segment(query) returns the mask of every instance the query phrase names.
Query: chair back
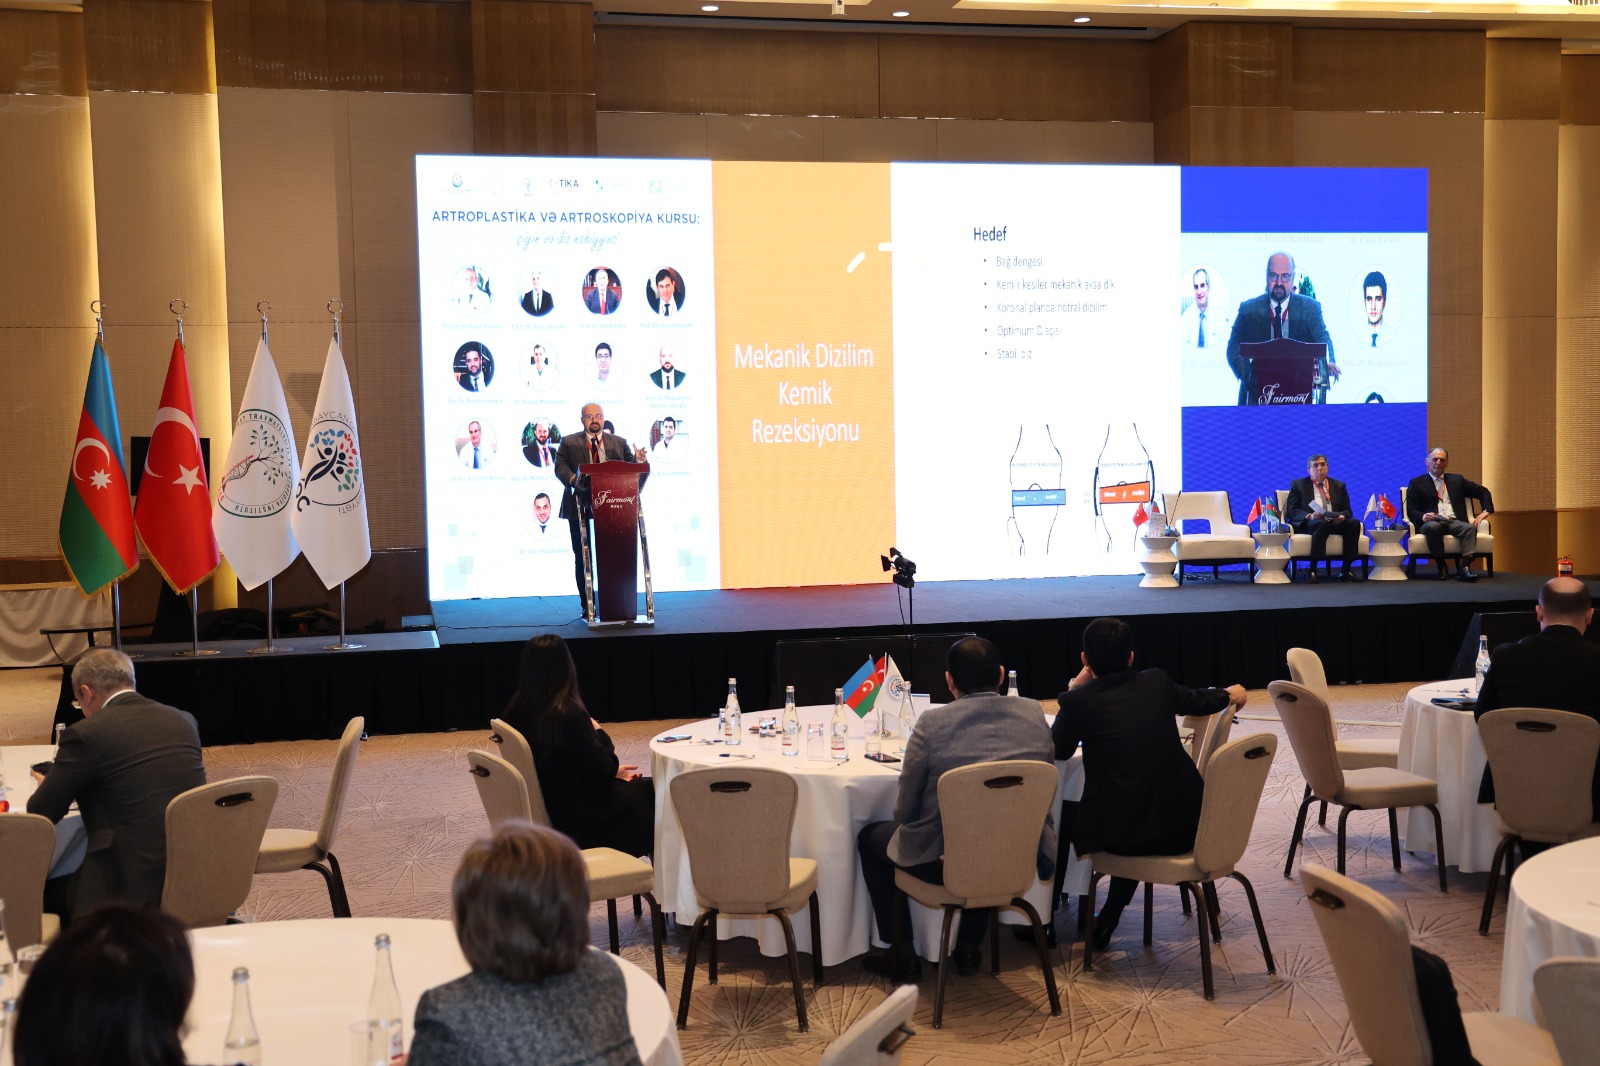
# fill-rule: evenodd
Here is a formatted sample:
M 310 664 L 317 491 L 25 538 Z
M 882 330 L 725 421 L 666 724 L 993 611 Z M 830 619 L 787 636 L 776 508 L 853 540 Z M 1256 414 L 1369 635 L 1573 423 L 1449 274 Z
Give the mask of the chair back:
M 479 796 L 492 832 L 508 821 L 515 820 L 531 821 L 532 817 L 526 786 L 520 773 L 506 760 L 484 751 L 472 750 L 467 753 L 470 771 L 474 776 Z
M 903 1045 L 915 1034 L 909 1025 L 918 1000 L 916 985 L 907 984 L 897 988 L 873 1009 L 859 1019 L 845 1032 L 828 1045 L 817 1066 L 893 1066 L 901 1061 Z
M 1056 792 L 1059 777 L 1053 763 L 1029 760 L 1009 760 L 976 763 L 950 770 L 940 776 L 937 787 L 945 850 L 944 884 L 951 893 L 972 901 L 971 906 L 1000 905 L 1025 894 L 1037 881 L 1037 856 L 1043 826 Z
M 499 744 L 501 758 L 515 768 L 521 776 L 526 787 L 531 820 L 537 824 L 548 827 L 552 825 L 544 800 L 537 770 L 531 747 L 524 734 L 501 719 L 491 719 L 491 727 L 493 734 L 490 738 Z
M 1535 997 L 1556 1045 L 1561 1062 L 1565 1064 L 1593 1064 L 1600 1047 L 1600 1012 L 1595 1009 L 1600 1002 L 1600 959 L 1556 956 L 1539 965 L 1534 974 Z
M 1493 773 L 1497 814 L 1518 835 L 1564 836 L 1576 833 L 1594 821 L 1591 785 L 1600 748 L 1600 723 L 1585 715 L 1565 711 L 1530 708 L 1505 708 L 1484 713 L 1478 723 L 1483 746 Z
M 1337 739 L 1331 712 L 1326 702 L 1311 689 L 1293 682 L 1275 681 L 1267 686 L 1289 739 L 1302 775 L 1318 798 L 1334 798 L 1344 790 L 1344 775 L 1337 758 Z
M 1215 753 L 1227 741 L 1234 723 L 1235 711 L 1231 705 L 1201 721 L 1205 724 L 1205 731 L 1203 740 L 1196 750 L 1195 762 L 1203 777 L 1211 760 L 1215 757 Z
M 1287 664 L 1292 681 L 1309 689 L 1317 694 L 1323 701 L 1331 706 L 1331 697 L 1328 686 L 1324 667 L 1319 655 L 1310 649 L 1298 648 L 1289 648 L 1287 655 Z
M 1387 1066 L 1431 1066 L 1433 1057 L 1416 983 L 1408 933 L 1403 914 L 1396 905 L 1372 889 L 1312 862 L 1301 866 L 1301 878 L 1348 1009 L 1351 1022 L 1364 1053 Z
M 1169 522 L 1181 532 L 1183 520 L 1207 520 L 1211 534 L 1244 537 L 1250 537 L 1249 527 L 1233 519 L 1227 491 L 1185 491 L 1177 493 L 1164 493 L 1163 498 Z
M 364 717 L 356 716 L 348 722 L 341 738 L 318 832 L 316 846 L 322 854 L 331 852 L 344 810 L 362 735 L 364 731 Z
M 689 854 L 695 891 L 705 904 L 727 913 L 762 914 L 779 904 L 790 888 L 790 846 L 799 789 L 788 772 L 760 767 L 709 767 L 679 774 L 671 780 L 670 792 Z
M 55 845 L 54 827 L 48 818 L 34 814 L 10 813 L 0 815 L 0 900 L 4 904 L 4 929 L 13 951 L 42 942 L 43 893 Z
M 1194 849 L 1195 863 L 1203 870 L 1216 873 L 1232 870 L 1247 847 L 1261 796 L 1277 748 L 1277 737 L 1271 734 L 1261 733 L 1239 738 L 1219 748 L 1211 758 L 1207 771 Z
M 167 859 L 161 906 L 192 928 L 223 925 L 249 894 L 263 839 L 279 790 L 278 782 L 269 776 L 244 776 L 203 785 L 179 794 L 169 802 L 165 815 Z

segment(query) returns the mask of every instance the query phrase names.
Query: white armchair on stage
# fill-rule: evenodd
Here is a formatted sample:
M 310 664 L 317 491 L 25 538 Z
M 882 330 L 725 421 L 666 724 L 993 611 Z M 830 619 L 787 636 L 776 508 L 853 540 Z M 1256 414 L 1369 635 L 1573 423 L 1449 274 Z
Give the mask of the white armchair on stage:
M 1490 529 L 1491 517 L 1480 524 L 1478 528 L 1475 555 L 1484 560 L 1487 575 L 1492 577 L 1494 573 L 1494 540 Z M 1407 549 L 1410 557 L 1407 563 L 1407 575 L 1414 578 L 1417 560 L 1431 558 L 1426 539 L 1418 529 L 1412 529 L 1407 541 Z M 1442 542 L 1446 559 L 1460 563 L 1461 545 L 1458 538 L 1447 534 Z M 1400 491 L 1400 515 L 1407 515 L 1407 489 L 1403 486 Z M 1476 500 L 1468 500 L 1467 504 L 1474 516 L 1481 511 L 1481 504 Z
M 1309 561 L 1311 553 L 1311 535 L 1295 532 L 1291 535 L 1288 545 L 1291 575 L 1300 561 Z M 1325 543 L 1324 567 L 1331 569 L 1330 560 L 1342 559 L 1343 543 L 1343 534 L 1334 533 L 1329 535 Z M 1371 569 L 1371 539 L 1364 532 L 1360 537 L 1356 556 L 1361 562 L 1365 573 L 1370 577 Z M 1278 489 L 1276 495 L 1280 515 L 1286 514 L 1288 490 Z
M 1175 548 L 1178 564 L 1178 579 L 1181 584 L 1189 566 L 1210 567 L 1215 578 L 1219 565 L 1248 564 L 1254 576 L 1256 546 L 1248 527 L 1233 520 L 1227 493 L 1223 491 L 1163 493 L 1164 509 L 1171 524 L 1181 530 Z M 1182 522 L 1202 519 L 1210 525 L 1208 533 L 1182 533 Z

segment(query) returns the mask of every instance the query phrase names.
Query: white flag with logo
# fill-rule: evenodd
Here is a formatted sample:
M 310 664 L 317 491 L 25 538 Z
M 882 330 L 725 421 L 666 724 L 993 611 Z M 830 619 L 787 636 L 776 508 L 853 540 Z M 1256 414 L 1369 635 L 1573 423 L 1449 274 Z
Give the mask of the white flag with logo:
M 336 339 L 330 343 L 301 465 L 302 473 L 295 498 L 292 519 L 293 532 L 307 558 L 327 589 L 337 586 L 362 569 L 372 557 L 364 488 L 363 465 L 350 380 Z
M 885 676 L 880 688 L 880 697 L 888 702 L 880 708 L 880 712 L 885 718 L 906 713 L 910 710 L 910 686 L 899 670 L 892 657 L 886 655 Z
M 286 400 L 275 364 L 264 339 L 259 341 L 237 419 L 213 512 L 212 526 L 218 545 L 246 589 L 254 589 L 285 570 L 301 552 L 291 524 L 292 507 L 300 477 L 299 458 Z

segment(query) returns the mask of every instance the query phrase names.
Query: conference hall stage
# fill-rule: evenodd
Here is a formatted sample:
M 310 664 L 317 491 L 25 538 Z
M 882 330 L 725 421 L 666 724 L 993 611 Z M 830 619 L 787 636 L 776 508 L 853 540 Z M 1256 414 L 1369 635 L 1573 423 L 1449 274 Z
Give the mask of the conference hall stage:
M 769 707 L 786 682 L 802 684 L 802 702 L 843 682 L 853 666 L 833 677 L 775 677 L 775 655 L 779 641 L 876 637 L 831 658 L 858 664 L 904 631 L 905 594 L 886 582 L 878 585 L 657 594 L 655 627 L 591 631 L 579 620 L 576 596 L 435 603 L 435 632 L 353 635 L 369 646 L 361 651 L 323 652 L 328 638 L 294 638 L 291 651 L 268 657 L 245 654 L 256 642 L 225 642 L 222 654 L 198 659 L 171 654 L 183 645 L 145 645 L 138 667 L 141 692 L 196 713 L 206 744 L 337 737 L 349 715 L 364 714 L 372 734 L 481 728 L 503 708 L 513 689 L 521 644 L 536 633 L 558 633 L 570 641 L 591 711 L 602 721 L 685 717 L 712 713 L 723 701 L 727 677 L 737 677 L 745 709 Z M 1192 577 L 1180 589 L 1139 589 L 1137 576 L 923 583 L 916 587 L 917 690 L 930 690 L 939 679 L 937 634 L 976 632 L 999 644 L 1025 695 L 1053 697 L 1076 671 L 1080 630 L 1093 617 L 1116 614 L 1135 627 L 1139 664 L 1159 666 L 1188 684 L 1234 683 L 1256 688 L 1285 675 L 1285 649 L 1304 645 L 1321 653 L 1331 682 L 1421 681 L 1446 677 L 1477 612 L 1530 611 L 1543 578 L 1507 573 L 1471 584 L 1432 580 L 1256 586 L 1226 571 L 1219 581 Z

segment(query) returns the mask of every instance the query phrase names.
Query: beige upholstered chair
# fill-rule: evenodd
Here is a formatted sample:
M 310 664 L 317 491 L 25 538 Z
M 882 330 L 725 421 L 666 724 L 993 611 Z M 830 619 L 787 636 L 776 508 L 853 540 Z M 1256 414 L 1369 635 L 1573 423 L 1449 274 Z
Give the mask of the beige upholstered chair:
M 59 916 L 43 913 L 43 895 L 55 844 L 54 828 L 49 819 L 36 814 L 11 813 L 0 815 L 0 900 L 5 903 L 4 927 L 12 953 L 22 947 L 48 942 L 54 938 L 60 927 Z
M 900 986 L 888 995 L 885 1000 L 859 1019 L 844 1033 L 830 1043 L 819 1061 L 817 1066 L 894 1066 L 900 1062 L 904 1045 L 915 1034 L 909 1025 L 917 1004 L 917 988 L 910 984 Z
M 1338 868 L 1344 873 L 1347 818 L 1352 811 L 1387 809 L 1394 869 L 1401 869 L 1396 809 L 1400 807 L 1427 806 L 1434 818 L 1438 851 L 1437 860 L 1441 891 L 1447 891 L 1444 837 L 1438 807 L 1438 789 L 1436 781 L 1396 769 L 1379 767 L 1346 771 L 1339 765 L 1332 716 L 1326 703 L 1309 688 L 1291 682 L 1275 681 L 1268 686 L 1308 787 L 1299 810 L 1285 865 L 1284 877 L 1291 876 L 1295 853 L 1301 842 L 1309 807 L 1314 798 L 1341 806 L 1338 824 Z
M 527 788 L 529 805 L 532 819 L 536 824 L 548 826 L 552 824 L 545 805 L 530 744 L 522 733 L 499 718 L 491 720 L 491 740 L 499 745 L 501 757 L 520 773 Z
M 928 907 L 944 909 L 939 949 L 941 962 L 935 994 L 933 1027 L 942 1028 L 942 1010 L 950 964 L 951 930 L 957 915 L 968 908 L 996 908 L 990 923 L 991 967 L 998 974 L 998 908 L 1012 908 L 1022 911 L 1030 921 L 1053 1016 L 1061 1012 L 1053 968 L 1047 952 L 1040 915 L 1024 897 L 1037 880 L 1038 845 L 1059 779 L 1054 765 L 1040 761 L 1010 760 L 975 763 L 947 771 L 938 780 L 937 790 L 944 840 L 944 885 L 930 884 L 899 868 L 895 872 L 896 900 L 890 952 L 891 968 L 902 957 L 899 898 L 902 894 Z
M 255 866 L 256 874 L 288 872 L 303 869 L 317 871 L 327 884 L 333 916 L 350 917 L 351 911 L 340 866 L 331 849 L 341 820 L 364 727 L 364 718 L 357 716 L 348 722 L 340 741 L 318 831 L 268 827 Z
M 1492 518 L 1481 523 L 1478 530 L 1475 554 L 1484 560 L 1487 574 L 1493 576 L 1494 539 L 1490 529 Z M 1412 529 L 1406 543 L 1409 556 L 1407 567 L 1408 576 L 1415 577 L 1417 560 L 1430 558 L 1426 539 L 1418 529 Z M 1458 538 L 1447 534 L 1442 542 L 1446 559 L 1459 563 L 1461 548 Z M 1407 515 L 1407 488 L 1400 489 L 1399 513 L 1402 517 Z M 1483 509 L 1477 500 L 1467 500 L 1467 506 L 1473 517 Z
M 1558 845 L 1600 834 L 1592 806 L 1592 781 L 1600 748 L 1600 723 L 1588 716 L 1564 711 L 1528 708 L 1505 708 L 1484 713 L 1478 724 L 1484 749 L 1493 772 L 1497 812 L 1503 836 L 1493 858 L 1479 929 L 1481 935 L 1487 935 L 1502 866 L 1510 879 L 1512 845 L 1523 840 Z
M 590 900 L 606 899 L 607 903 L 611 953 L 620 955 L 620 945 L 615 902 L 617 896 L 631 895 L 642 896 L 650 903 L 653 946 L 658 982 L 664 989 L 663 926 L 658 903 L 653 894 L 654 872 L 650 864 L 610 847 L 582 850 L 587 872 Z M 539 792 L 528 787 L 520 772 L 507 760 L 486 752 L 474 750 L 466 754 L 492 832 L 507 821 L 519 820 L 549 826 L 548 818 L 536 818 L 530 800 Z M 541 795 L 538 814 L 545 814 Z
M 1249 564 L 1252 576 L 1255 568 L 1255 544 L 1248 526 L 1233 520 L 1227 492 L 1222 491 L 1187 491 L 1162 494 L 1169 523 L 1181 531 L 1174 549 L 1178 560 L 1178 578 L 1181 585 L 1188 566 L 1211 567 L 1214 578 L 1220 565 Z M 1209 533 L 1181 533 L 1184 520 L 1203 520 L 1209 523 Z
M 1088 905 L 1083 909 L 1089 920 L 1084 944 L 1083 969 L 1093 969 L 1094 917 L 1094 886 L 1101 874 L 1145 881 L 1144 945 L 1152 944 L 1151 883 L 1185 886 L 1201 904 L 1202 917 L 1197 919 L 1204 997 L 1215 998 L 1207 925 L 1213 938 L 1220 941 L 1215 883 L 1218 878 L 1232 877 L 1244 887 L 1261 944 L 1267 973 L 1275 973 L 1275 965 L 1251 881 L 1235 868 L 1247 846 L 1264 785 L 1276 751 L 1277 737 L 1265 733 L 1241 737 L 1219 748 L 1210 760 L 1193 851 L 1178 856 L 1124 856 L 1102 852 L 1083 856 L 1094 868 Z
M 1335 723 L 1337 757 L 1340 767 L 1346 771 L 1376 767 L 1398 768 L 1399 738 L 1338 739 Z M 1290 648 L 1287 654 L 1287 663 L 1291 680 L 1312 690 L 1331 708 L 1332 700 L 1323 664 L 1316 652 L 1301 648 Z M 1318 823 L 1325 826 L 1327 806 L 1325 802 L 1320 805 Z
M 1600 1061 L 1600 1011 L 1595 1008 L 1600 1002 L 1600 960 L 1592 958 L 1558 957 L 1547 960 L 1536 968 L 1534 975 L 1535 999 L 1551 1033 L 1562 1063 L 1566 1066 L 1593 1066 Z
M 1293 578 L 1297 563 L 1305 561 L 1310 571 L 1311 534 L 1292 532 L 1286 521 L 1283 529 L 1292 533 L 1285 547 L 1290 557 L 1290 574 Z M 1341 561 L 1344 541 L 1342 533 L 1331 533 L 1325 542 L 1324 557 L 1324 571 L 1330 571 L 1334 561 Z M 1370 575 L 1371 566 L 1370 555 L 1370 538 L 1363 532 L 1358 543 L 1356 558 L 1362 565 L 1364 574 Z M 1287 501 L 1289 490 L 1277 489 L 1276 497 L 1280 515 L 1287 516 Z
M 717 983 L 717 917 L 748 919 L 771 915 L 780 922 L 786 939 L 799 1031 L 809 1030 L 790 913 L 809 904 L 814 984 L 822 984 L 821 939 L 817 894 L 818 877 L 816 860 L 788 856 L 799 790 L 792 776 L 784 771 L 754 767 L 709 767 L 680 774 L 671 781 L 670 794 L 690 857 L 693 880 L 700 912 L 691 930 L 678 1013 L 678 1028 L 686 1027 L 699 938 L 709 923 L 708 956 L 710 983 Z
M 1234 724 L 1235 710 L 1231 705 L 1213 715 L 1200 720 L 1206 724 L 1204 738 L 1197 749 L 1196 764 L 1203 777 L 1206 773 L 1208 765 L 1218 749 L 1227 742 Z
M 168 805 L 165 818 L 167 859 L 161 906 L 193 928 L 222 925 L 248 896 L 265 832 L 279 791 L 278 781 L 268 776 L 243 776 L 196 787 L 178 795 Z
M 1351 1023 L 1362 1049 L 1377 1066 L 1431 1066 L 1434 1058 L 1423 1015 L 1404 917 L 1398 906 L 1373 890 L 1314 863 L 1303 864 L 1300 876 L 1347 1005 Z M 1508 1014 L 1463 1012 L 1462 1018 L 1474 1058 L 1483 1066 L 1559 1066 L 1555 1043 L 1548 1031 Z

